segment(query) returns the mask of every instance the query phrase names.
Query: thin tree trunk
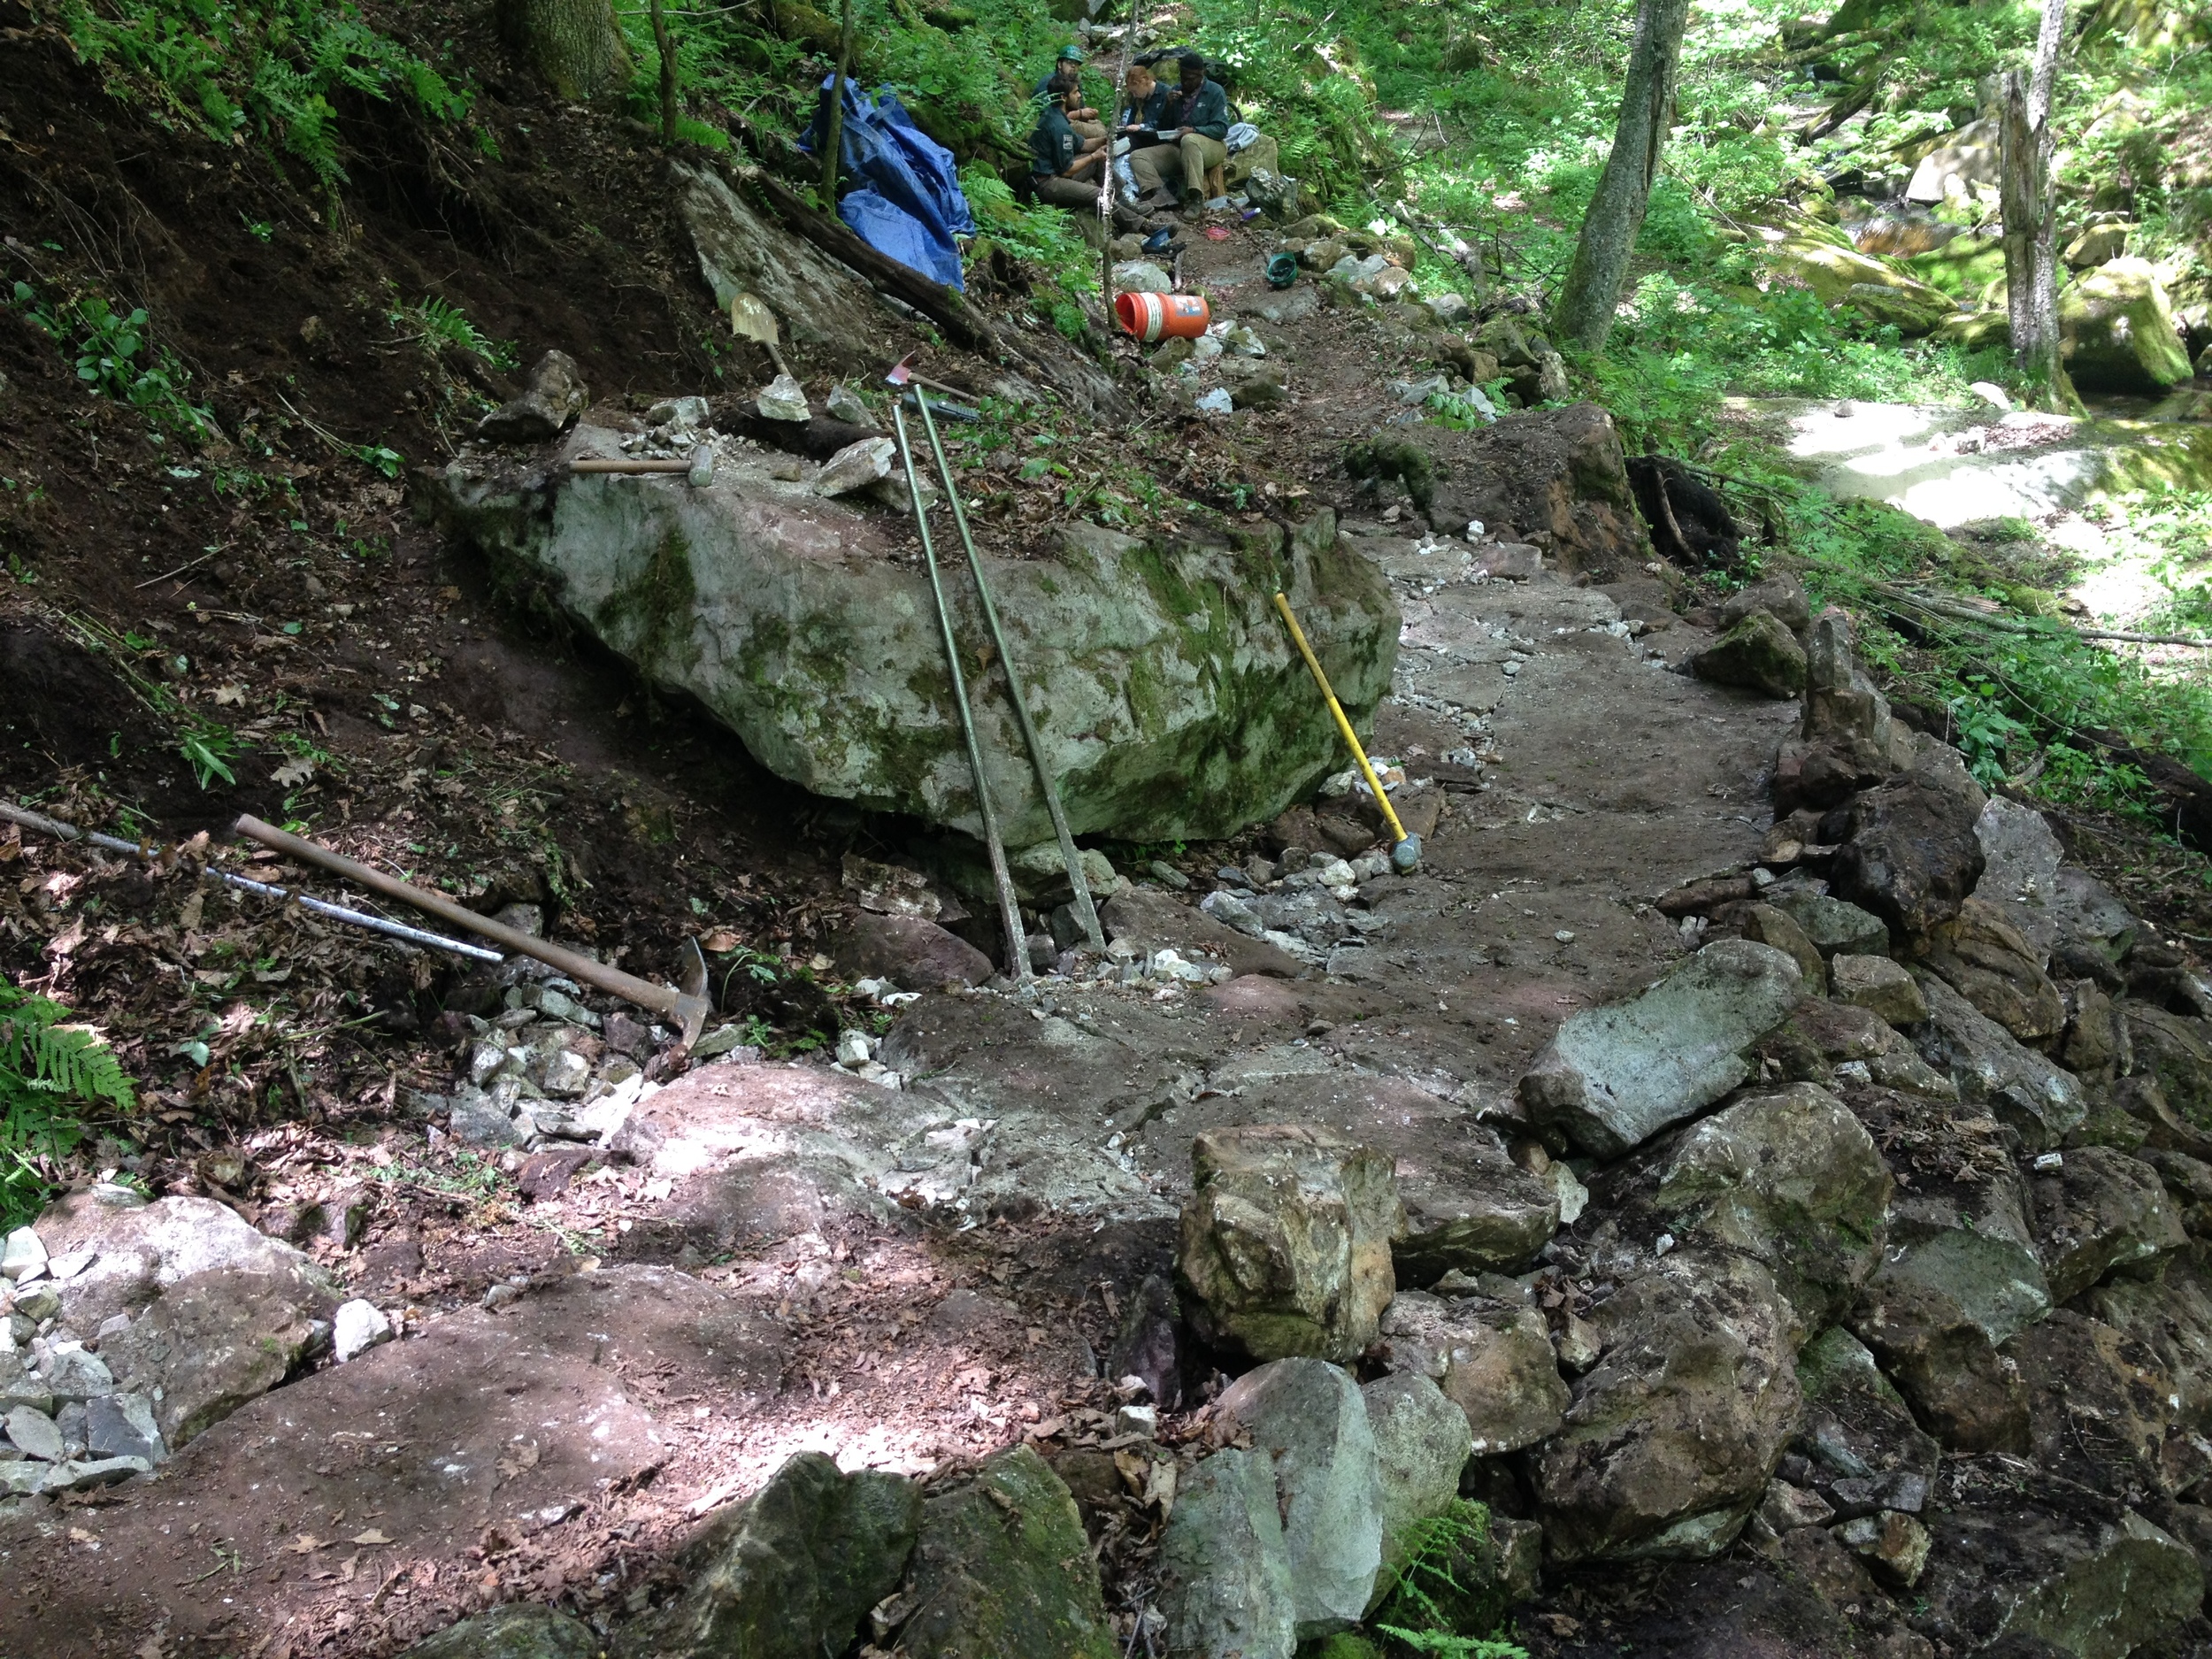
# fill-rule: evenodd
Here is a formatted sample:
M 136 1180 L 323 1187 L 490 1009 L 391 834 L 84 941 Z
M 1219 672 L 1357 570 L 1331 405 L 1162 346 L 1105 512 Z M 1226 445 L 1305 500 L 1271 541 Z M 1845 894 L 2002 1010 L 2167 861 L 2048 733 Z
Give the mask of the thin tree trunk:
M 2007 74 L 2001 125 L 2002 165 L 2001 195 L 2012 345 L 2016 365 L 2039 386 L 2047 407 L 2064 410 L 2076 402 L 2062 364 L 2056 301 L 2055 219 L 2050 175 L 2055 137 L 2050 117 L 2066 0 L 2045 0 L 2032 77 L 2024 87 L 2018 71 Z
M 842 0 L 839 56 L 833 80 L 826 137 L 822 196 L 825 211 L 835 218 L 838 203 L 836 190 L 841 149 L 842 100 L 849 70 L 852 34 L 852 0 Z
M 651 0 L 650 15 L 659 66 L 659 90 L 663 145 L 672 148 L 676 142 L 676 126 L 678 111 L 676 65 L 673 47 L 666 22 L 664 0 Z
M 1593 351 L 1602 347 L 1609 332 L 1673 118 L 1676 84 L 1689 0 L 1638 0 L 1634 34 L 1614 142 L 1578 237 L 1573 262 L 1551 319 L 1555 332 Z

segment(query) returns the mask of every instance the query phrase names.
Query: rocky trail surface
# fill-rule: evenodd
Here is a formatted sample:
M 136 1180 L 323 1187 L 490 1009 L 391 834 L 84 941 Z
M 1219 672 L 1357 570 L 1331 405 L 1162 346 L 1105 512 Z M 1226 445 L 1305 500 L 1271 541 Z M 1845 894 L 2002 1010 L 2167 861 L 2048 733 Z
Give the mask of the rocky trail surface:
M 1269 558 L 1298 547 L 1360 571 L 1379 638 L 1374 740 L 1423 860 L 1397 873 L 1359 793 L 1334 786 L 1229 841 L 1129 849 L 1098 878 L 1109 949 L 1079 949 L 1034 868 L 1035 982 L 998 975 L 928 839 L 731 763 L 702 787 L 684 759 L 730 741 L 695 712 L 640 760 L 623 668 L 470 633 L 499 603 L 471 549 L 410 526 L 381 580 L 355 570 L 315 636 L 379 675 L 402 643 L 420 696 L 322 735 L 358 755 L 342 832 L 429 861 L 457 823 L 512 862 L 502 821 L 590 827 L 592 901 L 486 878 L 468 895 L 632 955 L 700 918 L 725 1017 L 690 1052 L 616 1002 L 528 966 L 401 985 L 393 1048 L 356 1057 L 346 1101 L 173 1161 L 157 1199 L 110 1169 L 6 1240 L 0 1373 L 0 1653 L 73 1655 L 897 1654 L 1359 1655 L 1354 1625 L 1497 1626 L 1539 1655 L 2180 1655 L 2208 1637 L 2199 1548 L 2211 1548 L 2212 1305 L 2197 1263 L 2212 1195 L 2212 995 L 2184 954 L 2070 859 L 2057 830 L 1890 710 L 1855 659 L 1851 625 L 1781 577 L 1703 609 L 1650 553 L 1610 419 L 1576 403 L 1458 430 L 1412 419 L 1434 391 L 1511 378 L 1538 403 L 1564 371 L 1522 321 L 1393 298 L 1388 261 L 1325 223 L 1192 238 L 1184 273 L 1242 333 L 1126 374 L 1145 424 L 1182 421 L 1183 471 Z M 206 941 L 248 926 L 223 898 L 12 840 L 11 933 L 89 989 L 154 958 L 225 995 L 329 949 L 288 915 L 233 969 Z M 782 492 L 795 543 L 835 522 L 822 454 L 721 406 L 729 501 Z M 879 499 L 814 558 L 915 581 L 902 521 Z M 977 511 L 994 554 L 1050 561 L 1052 480 Z M 158 1096 L 184 1119 L 257 1022 L 243 997 L 197 1027 L 198 1064 Z M 887 338 L 871 295 L 831 273 L 854 337 L 810 342 L 841 374 Z M 578 411 L 612 442 L 678 425 L 657 388 Z M 542 760 L 442 789 L 472 721 Z M 1025 365 L 1106 411 L 1122 396 L 1046 339 Z M 526 444 L 466 449 L 445 480 L 538 466 L 559 421 Z M 1279 240 L 1336 280 L 1271 292 L 1256 273 Z M 669 618 L 605 642 L 654 681 Z M 258 701 L 259 616 L 241 612 L 231 670 Z M 48 726 L 82 665 L 38 642 Z M 770 245 L 690 228 L 703 274 Z M 835 1025 L 835 1050 L 768 1053 L 775 1031 Z M 141 933 L 86 913 L 85 895 L 167 918 Z M 388 638 L 355 625 L 356 588 L 389 604 Z M 317 1096 L 308 1054 L 284 1087 Z

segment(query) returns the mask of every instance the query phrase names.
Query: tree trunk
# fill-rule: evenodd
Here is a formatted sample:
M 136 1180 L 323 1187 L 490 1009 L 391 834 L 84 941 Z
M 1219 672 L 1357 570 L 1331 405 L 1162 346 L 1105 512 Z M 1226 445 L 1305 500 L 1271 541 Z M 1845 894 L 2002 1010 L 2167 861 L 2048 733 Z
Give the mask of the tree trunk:
M 664 146 L 673 148 L 677 138 L 678 101 L 675 51 L 666 22 L 664 0 L 650 0 L 650 17 L 657 56 L 662 138 Z
M 1614 143 L 1578 237 L 1575 256 L 1552 319 L 1555 332 L 1593 351 L 1602 347 L 1609 334 L 1673 118 L 1676 84 L 1688 0 L 1638 0 L 1633 39 Z
M 2045 0 L 2031 81 L 2024 87 L 2019 72 L 2007 73 L 2001 124 L 2002 164 L 2001 195 L 2012 345 L 2016 364 L 2037 385 L 2047 408 L 2068 409 L 2076 402 L 2062 364 L 2056 301 L 2055 221 L 2050 177 L 2055 137 L 2050 115 L 2066 0 Z
M 852 0 L 843 0 L 838 55 L 830 99 L 824 150 L 821 196 L 825 211 L 834 218 L 838 209 L 837 182 L 841 157 L 842 103 L 850 65 L 852 30 Z
M 614 18 L 610 0 L 499 0 L 500 30 L 511 46 L 523 55 L 564 99 L 587 103 L 626 82 L 633 68 L 628 50 Z

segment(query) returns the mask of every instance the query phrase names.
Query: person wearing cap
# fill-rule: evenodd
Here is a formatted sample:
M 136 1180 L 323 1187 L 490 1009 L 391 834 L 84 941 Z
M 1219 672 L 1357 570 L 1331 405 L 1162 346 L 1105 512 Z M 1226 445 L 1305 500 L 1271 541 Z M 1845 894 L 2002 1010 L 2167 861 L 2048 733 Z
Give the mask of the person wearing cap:
M 1133 152 L 1129 163 L 1146 201 L 1168 194 L 1170 173 L 1179 180 L 1185 211 L 1202 206 L 1208 170 L 1225 165 L 1229 111 L 1225 89 L 1207 76 L 1205 59 L 1193 52 L 1181 58 L 1179 88 L 1163 102 L 1157 119 L 1160 146 Z
M 1086 60 L 1086 55 L 1078 45 L 1071 42 L 1062 47 L 1057 54 L 1053 71 L 1036 84 L 1035 95 L 1048 97 L 1056 96 L 1053 82 L 1064 75 L 1072 78 Z

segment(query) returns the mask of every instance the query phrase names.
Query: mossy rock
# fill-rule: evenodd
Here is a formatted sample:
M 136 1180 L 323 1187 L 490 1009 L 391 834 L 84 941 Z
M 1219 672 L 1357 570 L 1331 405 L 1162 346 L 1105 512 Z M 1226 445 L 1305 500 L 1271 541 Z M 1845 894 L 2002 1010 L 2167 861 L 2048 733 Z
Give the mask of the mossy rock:
M 1939 305 L 1916 292 L 1879 283 L 1856 283 L 1847 291 L 1847 303 L 1875 325 L 1895 327 L 1901 335 L 1913 339 L 1931 333 L 1956 309 L 1947 302 Z
M 419 1641 L 403 1652 L 399 1659 L 597 1659 L 603 1647 L 595 1634 L 586 1625 L 546 1606 L 516 1602 L 478 1614 Z
M 1955 345 L 1970 351 L 1990 349 L 2008 349 L 2010 344 L 2010 326 L 2008 312 L 2001 310 L 1955 313 L 1943 320 L 1932 332 L 1933 337 L 1943 343 Z
M 437 516 L 657 685 L 695 697 L 769 770 L 817 794 L 980 834 L 976 794 L 929 586 L 920 570 L 899 558 L 900 518 L 818 496 L 807 482 L 775 480 L 758 454 L 726 450 L 710 488 L 657 479 L 569 477 L 559 467 L 521 472 L 491 459 L 456 461 L 434 487 Z M 1336 731 L 1271 602 L 1284 590 L 1351 718 L 1364 726 L 1388 689 L 1397 647 L 1398 611 L 1382 572 L 1340 541 L 1325 510 L 1301 528 L 1196 522 L 1141 538 L 1079 522 L 1064 526 L 1053 556 L 985 561 L 1009 645 L 1073 832 L 1137 841 L 1217 839 L 1274 817 L 1342 763 Z M 946 581 L 990 791 L 1008 844 L 1030 847 L 1054 834 L 967 572 Z M 584 424 L 549 459 L 616 451 L 620 434 Z
M 2060 296 L 2059 313 L 2062 359 L 2069 373 L 2080 390 L 2155 395 L 2192 377 L 2192 367 L 2176 326 L 2170 300 L 2152 267 L 2141 258 L 2122 257 L 2084 273 Z
M 1753 689 L 1775 698 L 1795 697 L 1804 687 L 1807 663 L 1806 654 L 1790 631 L 1770 611 L 1759 608 L 1744 616 L 1711 645 L 1692 657 L 1692 671 L 1699 678 L 1712 683 Z
M 1118 1659 L 1119 1651 L 1105 1611 L 1099 1578 L 1078 1508 L 1067 1487 L 1033 1449 L 1023 1445 L 982 1463 L 972 1477 L 928 1498 L 905 1595 L 916 1610 L 899 1635 L 898 1651 L 911 1659 Z
M 1909 257 L 1904 262 L 1916 278 L 1955 299 L 2001 309 L 2007 302 L 2008 275 L 2002 243 L 2000 239 L 1968 234 L 1957 236 L 1940 249 Z
M 1383 1659 L 1383 1649 L 1367 1637 L 1347 1632 L 1342 1632 L 1317 1640 L 1302 1643 L 1297 1649 L 1297 1659 Z
M 1855 289 L 1870 285 L 1893 290 L 1897 303 L 1907 303 L 1939 318 L 1955 309 L 1949 296 L 1905 272 L 1899 263 L 1860 253 L 1839 231 L 1832 240 L 1807 234 L 1801 221 L 1797 233 L 1769 245 L 1766 251 L 1769 263 L 1778 273 L 1801 281 L 1828 305 L 1861 303 Z

